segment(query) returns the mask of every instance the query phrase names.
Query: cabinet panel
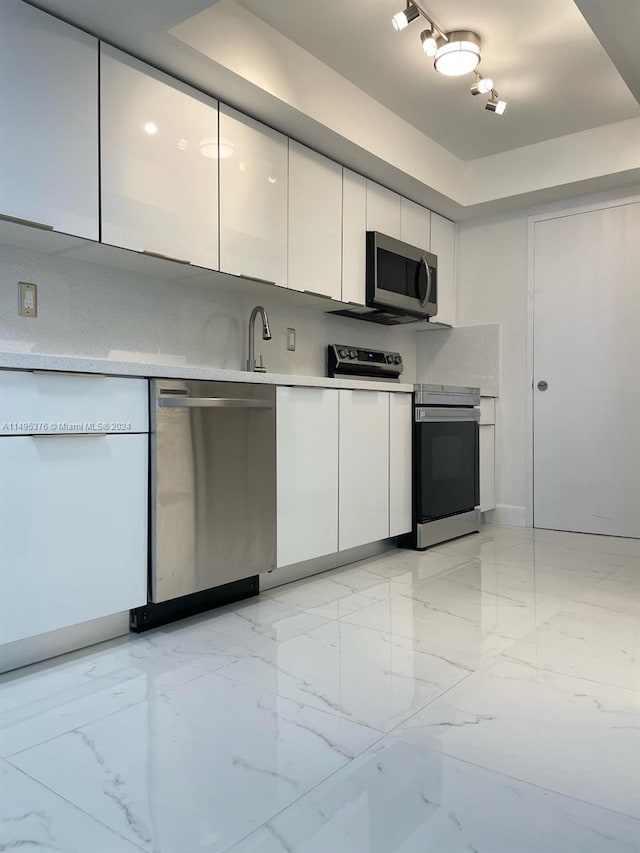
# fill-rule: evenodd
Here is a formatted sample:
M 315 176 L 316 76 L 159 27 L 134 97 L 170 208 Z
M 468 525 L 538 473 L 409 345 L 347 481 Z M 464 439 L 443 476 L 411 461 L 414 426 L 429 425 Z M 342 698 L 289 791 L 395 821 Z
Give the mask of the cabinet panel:
M 224 105 L 220 105 L 220 139 L 231 155 L 220 159 L 220 269 L 225 272 L 261 278 L 283 286 L 287 286 L 288 141 L 286 137 Z
M 344 168 L 343 173 L 343 214 L 342 218 L 343 236 L 342 263 L 342 301 L 365 306 L 366 298 L 366 241 L 367 219 L 367 182 L 365 178 Z
M 339 549 L 343 550 L 389 537 L 389 393 L 379 392 L 340 390 L 339 435 Z
M 367 203 L 366 231 L 377 231 L 400 240 L 401 230 L 401 196 L 377 184 L 371 180 L 367 180 Z
M 288 223 L 288 286 L 299 291 L 308 290 L 341 300 L 342 236 L 342 166 L 291 140 L 289 140 L 289 200 Z
M 7 643 L 143 605 L 147 597 L 147 479 L 148 435 L 112 435 L 103 437 L 51 436 L 0 438 L 0 468 L 2 475 L 0 490 L 0 643 Z
M 0 372 L 0 412 L 8 428 L 0 433 L 0 437 L 46 431 L 45 427 L 35 428 L 39 424 L 55 427 L 57 433 L 86 431 L 148 432 L 148 382 L 144 379 L 117 377 L 102 377 L 83 374 L 71 375 L 52 372 L 4 371 Z M 105 427 L 97 427 L 98 423 L 105 423 Z M 87 423 L 94 424 L 91 428 L 83 425 Z
M 480 424 L 495 424 L 495 398 L 491 397 L 481 397 L 480 406 Z
M 389 474 L 389 536 L 395 536 L 411 531 L 412 525 L 412 424 L 413 407 L 411 394 L 391 393 L 389 397 L 389 451 L 390 455 Z
M 434 319 L 435 322 L 455 326 L 455 224 L 437 214 L 431 213 L 431 251 L 438 256 L 438 312 Z
M 401 240 L 416 247 L 429 251 L 431 242 L 431 212 L 425 208 L 403 197 L 401 200 Z
M 218 269 L 218 162 L 217 155 L 218 115 L 217 102 L 175 83 L 169 78 L 116 50 L 101 46 L 101 159 L 102 181 L 102 241 L 138 251 L 149 250 L 185 260 L 212 269 Z
M 482 425 L 479 427 L 480 459 L 480 508 L 483 512 L 495 509 L 495 426 L 491 425 Z
M 18 0 L 2 0 L 0 7 L 0 54 L 2 65 L 0 77 L 0 165 L 3 174 L 0 184 L 0 213 L 53 226 L 56 230 L 94 240 L 98 240 L 98 41 L 81 31 Z
M 281 567 L 338 551 L 338 390 L 279 387 L 277 391 L 277 566 Z

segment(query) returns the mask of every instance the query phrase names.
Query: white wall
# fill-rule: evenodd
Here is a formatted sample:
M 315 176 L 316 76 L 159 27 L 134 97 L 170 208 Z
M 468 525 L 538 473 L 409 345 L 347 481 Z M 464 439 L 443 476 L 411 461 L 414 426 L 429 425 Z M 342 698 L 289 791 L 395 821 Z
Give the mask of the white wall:
M 326 344 L 345 343 L 359 346 L 399 350 L 405 358 L 404 382 L 415 382 L 415 349 L 413 330 L 390 328 L 283 304 L 283 292 L 273 293 L 267 285 L 259 291 L 259 297 L 216 291 L 215 286 L 190 280 L 170 281 L 28 249 L 0 245 L 0 352 L 29 352 L 177 364 L 181 363 L 244 370 L 248 320 L 251 309 L 259 300 L 268 310 L 274 339 L 265 344 L 256 328 L 256 355 L 263 353 L 269 372 L 326 376 Z M 17 281 L 37 282 L 39 316 L 33 320 L 18 316 Z M 297 329 L 297 351 L 286 351 L 286 327 Z
M 501 367 L 500 396 L 497 402 L 496 435 L 496 510 L 492 520 L 523 526 L 526 522 L 527 488 L 527 405 L 531 391 L 527 381 L 528 324 L 528 215 L 549 210 L 567 209 L 602 200 L 633 195 L 639 191 L 636 185 L 624 191 L 565 201 L 559 204 L 544 206 L 458 224 L 456 235 L 457 284 L 456 305 L 458 325 L 501 324 Z

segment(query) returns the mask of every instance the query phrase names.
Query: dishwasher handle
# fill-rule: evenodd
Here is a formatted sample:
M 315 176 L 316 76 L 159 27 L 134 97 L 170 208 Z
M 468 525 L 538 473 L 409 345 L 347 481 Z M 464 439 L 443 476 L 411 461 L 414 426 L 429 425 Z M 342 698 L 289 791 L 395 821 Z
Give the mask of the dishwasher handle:
M 160 397 L 158 400 L 158 407 L 175 408 L 243 408 L 272 409 L 276 407 L 273 401 L 259 399 L 204 397 L 195 398 L 181 397 Z

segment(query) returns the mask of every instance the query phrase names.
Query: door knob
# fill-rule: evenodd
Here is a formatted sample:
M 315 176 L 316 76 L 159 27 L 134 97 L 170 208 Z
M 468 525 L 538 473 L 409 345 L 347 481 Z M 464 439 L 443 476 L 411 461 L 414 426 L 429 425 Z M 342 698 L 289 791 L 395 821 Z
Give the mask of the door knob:
M 544 380 L 542 380 L 537 383 L 537 387 L 539 391 L 546 391 L 548 388 L 548 383 Z

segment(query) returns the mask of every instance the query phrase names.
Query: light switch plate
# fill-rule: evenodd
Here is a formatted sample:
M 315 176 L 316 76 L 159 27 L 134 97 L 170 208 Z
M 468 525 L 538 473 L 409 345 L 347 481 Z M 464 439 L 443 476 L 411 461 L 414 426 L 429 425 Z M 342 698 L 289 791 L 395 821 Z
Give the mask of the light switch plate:
M 37 317 L 37 285 L 33 283 L 19 282 L 19 315 L 25 317 Z
M 287 351 L 295 351 L 296 347 L 296 330 L 293 328 L 287 328 Z

